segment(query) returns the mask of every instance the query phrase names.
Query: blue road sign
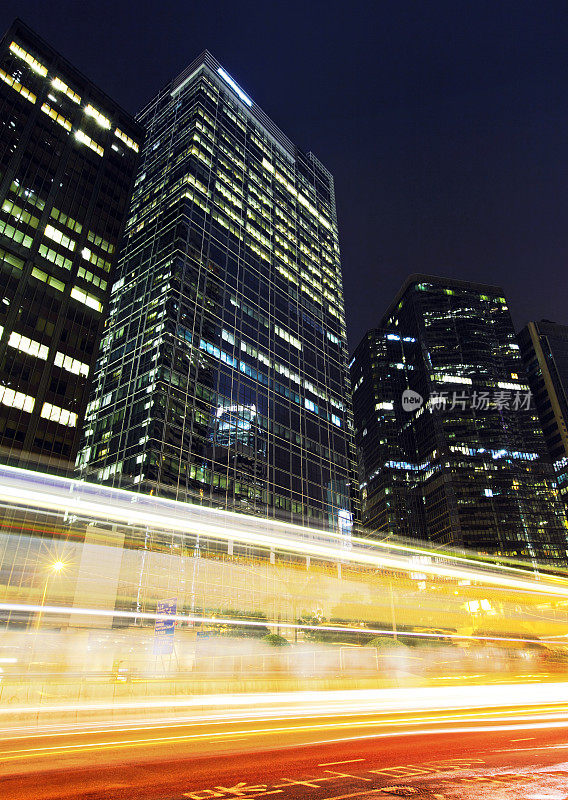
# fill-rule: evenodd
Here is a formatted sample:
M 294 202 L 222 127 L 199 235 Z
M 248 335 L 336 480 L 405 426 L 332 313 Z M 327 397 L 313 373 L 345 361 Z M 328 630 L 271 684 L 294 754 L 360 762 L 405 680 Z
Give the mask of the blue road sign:
M 166 616 L 162 619 L 155 620 L 155 631 L 153 649 L 154 655 L 170 655 L 173 651 L 174 644 L 175 622 L 174 618 L 168 619 Z M 177 598 L 160 600 L 157 603 L 156 613 L 161 615 L 175 616 L 177 612 Z

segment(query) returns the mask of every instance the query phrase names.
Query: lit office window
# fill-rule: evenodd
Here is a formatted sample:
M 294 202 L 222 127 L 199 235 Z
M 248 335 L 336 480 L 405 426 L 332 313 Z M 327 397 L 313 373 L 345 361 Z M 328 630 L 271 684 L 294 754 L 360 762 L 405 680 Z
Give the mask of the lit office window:
M 82 98 L 77 93 L 70 89 L 71 88 L 58 77 L 54 77 L 51 83 L 52 87 L 57 90 L 62 92 L 68 96 L 75 103 L 79 104 Z
M 47 103 L 44 102 L 41 107 L 42 112 L 46 113 L 48 116 L 60 125 L 67 131 L 71 131 L 72 125 L 70 121 L 60 114 Z
M 61 368 L 74 374 L 82 375 L 82 376 L 87 377 L 89 372 L 89 367 L 88 365 L 61 352 L 57 352 L 54 361 L 55 366 L 61 367 Z
M 75 250 L 76 242 L 62 232 L 57 229 L 52 225 L 48 224 L 45 229 L 44 235 L 49 238 L 67 248 L 72 251 Z
M 10 335 L 8 342 L 9 346 L 29 355 L 45 360 L 47 359 L 49 350 L 47 346 L 40 343 L 13 331 Z
M 139 145 L 133 140 L 120 130 L 121 129 L 115 128 L 115 135 L 129 147 L 138 153 L 139 151 Z
M 110 120 L 100 112 L 96 108 L 88 103 L 84 110 L 86 114 L 94 118 L 98 125 L 108 130 L 111 127 Z
M 15 42 L 10 43 L 10 50 L 16 55 L 25 61 L 32 69 L 43 77 L 47 76 L 47 68 L 44 66 L 36 59 L 28 53 Z
M 35 400 L 36 399 L 21 392 L 18 392 L 8 387 L 0 385 L 0 403 L 6 406 L 19 409 L 29 413 L 33 411 Z
M 4 70 L 0 69 L 0 78 L 17 92 L 33 104 L 35 104 L 37 98 L 33 93 L 19 82 L 13 77 L 7 74 Z
M 75 138 L 82 143 L 86 145 L 100 156 L 102 157 L 104 153 L 104 149 L 90 137 L 81 130 L 79 129 L 75 131 Z
M 44 403 L 41 412 L 41 417 L 69 427 L 76 427 L 78 415 L 77 414 L 66 409 L 48 403 Z
M 76 286 L 71 289 L 70 296 L 89 307 L 94 309 L 99 312 L 102 311 L 103 305 L 101 301 L 94 295 L 88 293 Z

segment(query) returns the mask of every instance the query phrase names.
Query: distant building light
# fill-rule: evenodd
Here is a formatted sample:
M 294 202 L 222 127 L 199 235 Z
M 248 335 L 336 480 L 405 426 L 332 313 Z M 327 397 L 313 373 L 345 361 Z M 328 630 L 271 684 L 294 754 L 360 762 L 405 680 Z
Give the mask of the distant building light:
M 501 389 L 507 389 L 519 391 L 524 390 L 528 390 L 528 385 L 524 384 L 503 381 L 497 383 L 497 387 Z
M 435 380 L 439 382 L 472 385 L 473 382 L 471 378 L 467 378 L 462 376 L 457 376 L 444 374 L 435 376 Z

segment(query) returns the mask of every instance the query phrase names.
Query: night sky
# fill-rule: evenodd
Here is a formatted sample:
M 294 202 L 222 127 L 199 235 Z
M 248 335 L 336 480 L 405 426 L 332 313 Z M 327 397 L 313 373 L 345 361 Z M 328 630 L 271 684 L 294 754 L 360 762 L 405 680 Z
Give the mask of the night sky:
M 568 196 L 568 3 L 455 0 L 448 2 L 298 0 L 232 3 L 196 0 L 151 2 L 72 2 L 3 0 L 0 9 L 2 31 L 18 15 L 106 92 L 133 114 L 206 47 L 265 111 L 303 150 L 312 150 L 335 176 L 350 345 L 352 351 L 367 328 L 374 326 L 407 275 L 412 272 L 427 272 L 504 286 L 517 325 L 543 317 L 567 324 Z

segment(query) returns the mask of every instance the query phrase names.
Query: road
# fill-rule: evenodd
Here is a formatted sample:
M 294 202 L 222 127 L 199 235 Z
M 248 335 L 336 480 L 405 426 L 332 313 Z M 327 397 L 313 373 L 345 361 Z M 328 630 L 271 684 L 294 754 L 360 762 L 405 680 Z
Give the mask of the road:
M 265 796 L 271 800 L 365 800 L 414 796 L 442 800 L 568 800 L 568 704 L 560 703 L 512 709 L 510 707 L 386 713 L 277 716 L 244 714 L 228 720 L 121 720 L 63 725 L 46 724 L 38 731 L 0 729 L 0 797 L 4 800 L 198 800 L 249 800 Z

